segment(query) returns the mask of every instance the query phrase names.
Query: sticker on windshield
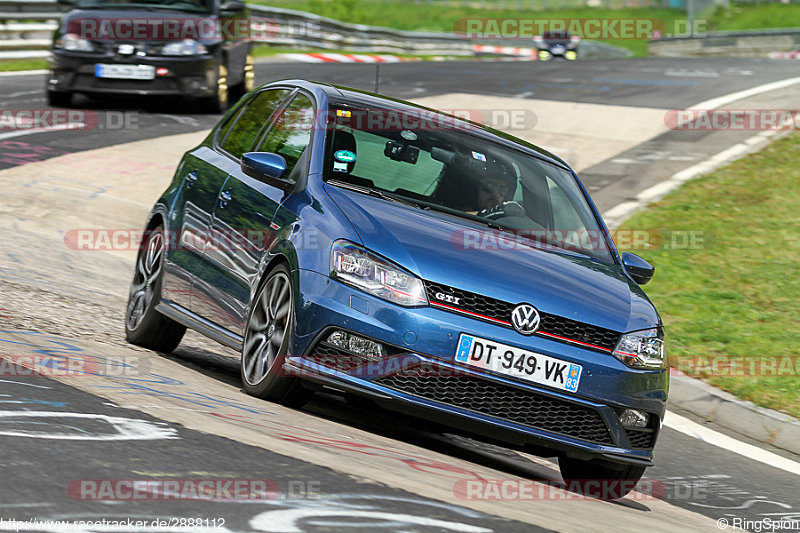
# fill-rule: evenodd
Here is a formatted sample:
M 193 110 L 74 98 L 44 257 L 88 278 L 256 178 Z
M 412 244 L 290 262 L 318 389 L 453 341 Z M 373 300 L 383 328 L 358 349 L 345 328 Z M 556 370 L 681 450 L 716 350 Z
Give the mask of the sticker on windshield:
M 401 136 L 405 139 L 411 141 L 415 141 L 418 137 L 416 133 L 410 130 L 404 130 L 402 131 L 401 132 Z
M 473 151 L 472 150 L 472 155 L 474 159 L 484 162 L 486 162 L 486 157 L 484 154 Z
M 335 161 L 333 167 L 333 171 L 336 172 L 347 172 L 348 168 L 347 169 L 348 165 L 347 163 Z
M 334 158 L 338 161 L 348 163 L 356 161 L 356 155 L 354 152 L 347 150 L 339 150 L 334 153 Z
M 351 111 L 343 110 L 337 110 L 336 114 L 337 114 L 338 117 L 351 117 Z

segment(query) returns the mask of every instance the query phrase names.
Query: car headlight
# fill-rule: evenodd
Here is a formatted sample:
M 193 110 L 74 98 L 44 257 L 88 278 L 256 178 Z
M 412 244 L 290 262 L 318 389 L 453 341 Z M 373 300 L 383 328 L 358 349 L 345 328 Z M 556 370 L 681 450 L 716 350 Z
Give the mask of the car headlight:
M 75 34 L 68 33 L 59 37 L 54 44 L 54 48 L 72 51 L 91 52 L 95 49 L 89 40 L 82 38 Z
M 399 267 L 380 257 L 352 243 L 345 241 L 336 241 L 333 246 L 331 256 L 330 274 L 332 278 L 394 303 L 405 306 L 418 306 L 427 305 L 428 301 L 422 281 L 415 276 L 406 272 Z
M 614 356 L 628 366 L 635 368 L 650 369 L 663 369 L 667 367 L 667 357 L 662 328 L 653 328 L 624 334 L 618 343 L 613 353 Z
M 180 41 L 172 42 L 165 44 L 161 49 L 161 54 L 164 55 L 178 56 L 201 55 L 207 53 L 207 48 L 199 42 L 193 39 L 185 39 Z

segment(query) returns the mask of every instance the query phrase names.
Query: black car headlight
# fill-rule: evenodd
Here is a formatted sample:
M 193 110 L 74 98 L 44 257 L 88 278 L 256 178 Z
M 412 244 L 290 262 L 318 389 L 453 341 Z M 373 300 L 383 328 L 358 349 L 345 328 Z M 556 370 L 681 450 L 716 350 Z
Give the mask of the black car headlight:
M 643 369 L 666 369 L 668 362 L 664 338 L 663 329 L 659 327 L 623 334 L 613 353 L 614 356 L 628 366 Z
M 53 45 L 55 49 L 60 49 L 69 51 L 90 52 L 94 51 L 94 47 L 91 42 L 87 39 L 82 38 L 75 34 L 69 33 L 61 35 L 59 38 L 57 38 Z
M 363 248 L 347 241 L 340 240 L 334 243 L 331 254 L 330 275 L 333 279 L 354 287 L 396 304 L 410 307 L 427 305 L 428 301 L 422 280 L 390 262 Z

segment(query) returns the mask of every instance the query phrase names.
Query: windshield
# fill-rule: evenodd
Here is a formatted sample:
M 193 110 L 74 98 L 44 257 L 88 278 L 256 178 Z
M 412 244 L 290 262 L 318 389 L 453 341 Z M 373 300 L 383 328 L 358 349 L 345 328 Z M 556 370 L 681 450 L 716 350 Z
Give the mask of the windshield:
M 76 7 L 84 9 L 94 8 L 117 9 L 161 9 L 192 12 L 199 13 L 213 13 L 214 0 L 137 0 L 133 1 L 123 0 L 77 0 Z
M 526 153 L 477 138 L 455 120 L 439 115 L 446 122 L 412 119 L 404 112 L 377 109 L 365 110 L 335 110 L 336 120 L 328 137 L 324 176 L 325 180 L 377 190 L 414 203 L 424 209 L 431 209 L 483 223 L 491 227 L 512 232 L 527 243 L 578 253 L 606 262 L 613 262 L 606 239 L 572 173 L 567 170 Z

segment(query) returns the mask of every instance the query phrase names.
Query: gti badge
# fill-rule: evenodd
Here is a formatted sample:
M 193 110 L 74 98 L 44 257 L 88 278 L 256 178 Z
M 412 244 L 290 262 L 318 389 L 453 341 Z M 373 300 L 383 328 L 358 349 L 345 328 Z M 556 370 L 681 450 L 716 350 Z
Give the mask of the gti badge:
M 524 335 L 531 335 L 537 330 L 540 324 L 540 316 L 536 308 L 529 304 L 519 304 L 512 312 L 512 325 L 518 332 Z
M 434 296 L 438 300 L 447 302 L 458 306 L 460 299 L 458 297 L 441 292 L 437 292 Z

